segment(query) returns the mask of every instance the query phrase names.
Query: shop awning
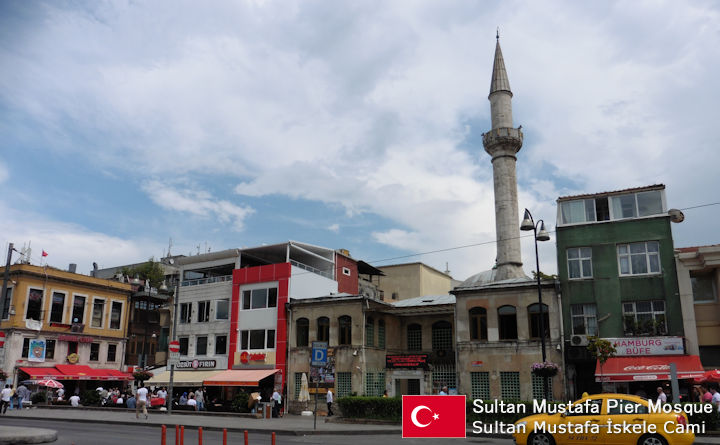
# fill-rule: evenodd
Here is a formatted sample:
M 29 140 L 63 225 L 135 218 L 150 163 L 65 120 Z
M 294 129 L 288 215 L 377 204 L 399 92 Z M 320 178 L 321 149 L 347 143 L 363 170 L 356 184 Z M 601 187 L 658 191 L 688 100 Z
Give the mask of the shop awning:
M 223 371 L 215 370 L 210 370 L 208 371 L 175 371 L 173 378 L 173 386 L 201 386 L 205 380 Z M 144 383 L 147 385 L 158 386 L 168 386 L 170 379 L 170 371 L 165 371 L 155 375 Z
M 618 382 L 641 381 L 670 380 L 670 363 L 676 363 L 678 379 L 692 379 L 704 376 L 703 368 L 698 355 L 673 355 L 672 356 L 624 357 L 617 357 L 611 358 L 601 367 L 598 360 L 595 373 L 597 382 Z
M 54 367 L 24 367 L 19 369 L 28 374 L 32 380 L 38 379 L 51 378 L 57 380 L 106 380 L 110 381 L 127 380 L 133 380 L 132 374 L 122 372 L 118 370 L 93 368 L 85 365 L 57 365 Z
M 60 378 L 63 374 L 58 370 L 54 367 L 21 367 L 20 370 L 25 373 L 29 375 L 29 378 L 34 380 L 49 379 L 56 379 Z
M 261 370 L 229 370 L 223 371 L 212 377 L 207 379 L 203 383 L 207 386 L 251 386 L 249 387 L 259 386 L 259 382 L 263 379 L 272 375 L 278 372 L 278 369 L 263 369 Z

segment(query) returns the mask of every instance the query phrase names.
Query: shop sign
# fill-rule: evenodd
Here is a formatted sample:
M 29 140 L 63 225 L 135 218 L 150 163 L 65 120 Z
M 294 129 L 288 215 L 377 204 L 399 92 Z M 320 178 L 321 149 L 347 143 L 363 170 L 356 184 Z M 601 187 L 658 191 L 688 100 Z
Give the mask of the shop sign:
M 266 354 L 264 353 L 250 353 L 247 351 L 243 351 L 240 356 L 240 360 L 242 364 L 247 364 L 251 362 L 258 361 L 264 362 L 266 359 Z
M 175 367 L 177 369 L 210 369 L 216 367 L 216 360 L 200 360 L 194 359 L 196 360 L 186 360 L 178 361 Z
M 428 354 L 405 354 L 403 355 L 386 355 L 386 368 L 395 369 L 409 369 L 426 368 L 428 363 Z
M 61 341 L 73 342 L 86 343 L 90 343 L 94 342 L 92 337 L 87 337 L 71 335 L 62 334 L 58 336 L 58 340 Z
M 683 337 L 627 337 L 625 338 L 606 338 L 616 349 L 616 356 L 645 356 L 668 355 L 685 355 Z

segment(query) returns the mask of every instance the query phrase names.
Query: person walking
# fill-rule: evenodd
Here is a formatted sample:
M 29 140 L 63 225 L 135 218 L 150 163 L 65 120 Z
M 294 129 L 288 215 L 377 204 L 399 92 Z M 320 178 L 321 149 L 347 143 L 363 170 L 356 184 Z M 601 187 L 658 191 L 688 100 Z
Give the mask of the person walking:
M 328 410 L 328 417 L 333 415 L 332 407 L 333 399 L 333 394 L 331 390 L 332 389 L 328 389 L 326 397 L 326 399 Z
M 77 407 L 79 406 L 80 398 L 78 395 L 74 394 L 69 398 L 70 403 L 72 407 Z
M 197 401 L 197 410 L 199 411 L 203 411 L 205 410 L 204 397 L 204 392 L 202 387 L 200 387 L 194 392 L 196 403 Z
M 12 392 L 10 385 L 6 384 L 4 388 L 0 393 L 0 413 L 5 414 L 9 405 L 11 400 Z
M 144 382 L 140 382 L 140 387 L 136 392 L 136 410 L 135 408 L 136 415 L 136 419 L 139 419 L 139 412 L 141 408 L 146 420 L 148 417 L 147 411 L 148 395 L 148 390 L 144 386 Z
M 657 387 L 657 391 L 658 395 L 657 400 L 662 402 L 663 403 L 667 403 L 667 397 L 662 387 Z
M 17 388 L 16 393 L 18 396 L 18 409 L 22 409 L 24 400 L 29 400 L 30 398 L 30 392 L 24 384 L 22 384 Z
M 279 417 L 279 412 L 281 400 L 282 400 L 280 395 L 276 388 L 271 397 L 273 401 L 272 413 L 272 417 L 276 418 Z

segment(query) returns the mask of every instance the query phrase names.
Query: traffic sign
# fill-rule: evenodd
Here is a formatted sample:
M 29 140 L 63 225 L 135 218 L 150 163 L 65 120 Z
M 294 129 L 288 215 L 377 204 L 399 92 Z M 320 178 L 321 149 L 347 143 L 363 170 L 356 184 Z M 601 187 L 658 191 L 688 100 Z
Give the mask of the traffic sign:
M 168 358 L 167 363 L 169 365 L 178 365 L 179 361 L 180 353 L 178 352 L 173 352 L 171 351 Z
M 175 340 L 176 341 L 171 341 L 169 344 L 169 350 L 171 354 L 174 353 L 179 353 L 180 348 L 180 344 L 179 341 Z
M 314 341 L 312 343 L 312 347 L 311 366 L 325 366 L 327 363 L 327 354 L 328 342 L 320 342 Z

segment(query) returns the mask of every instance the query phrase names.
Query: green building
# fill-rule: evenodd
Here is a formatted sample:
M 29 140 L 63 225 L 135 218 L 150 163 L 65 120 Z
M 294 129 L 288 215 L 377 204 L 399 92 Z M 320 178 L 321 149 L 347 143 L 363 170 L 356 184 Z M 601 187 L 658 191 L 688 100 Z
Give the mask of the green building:
M 578 396 L 584 392 L 594 393 L 606 390 L 652 395 L 664 380 L 663 365 L 645 365 L 645 360 L 658 360 L 667 353 L 676 358 L 685 354 L 682 338 L 684 331 L 681 303 L 679 296 L 670 216 L 667 210 L 664 184 L 593 194 L 558 198 L 557 235 L 558 274 L 561 285 L 566 367 L 569 395 Z M 617 360 L 630 360 L 637 365 L 615 369 L 610 361 L 605 366 L 607 370 L 596 376 L 596 361 L 587 350 L 588 339 L 591 335 L 608 339 L 618 346 Z

